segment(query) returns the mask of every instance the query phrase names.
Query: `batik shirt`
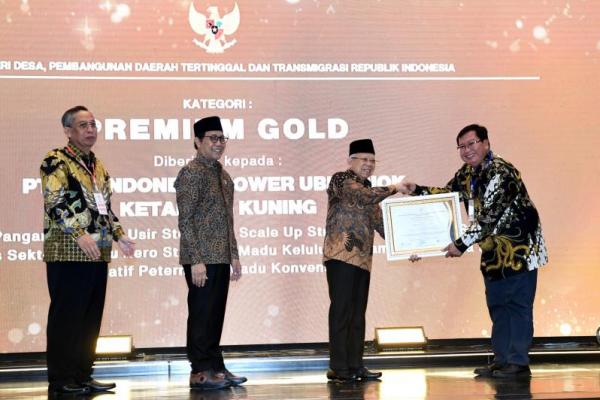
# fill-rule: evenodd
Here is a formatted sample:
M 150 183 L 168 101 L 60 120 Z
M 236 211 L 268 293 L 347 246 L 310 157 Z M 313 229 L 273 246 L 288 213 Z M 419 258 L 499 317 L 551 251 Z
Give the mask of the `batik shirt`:
M 101 261 L 110 262 L 111 256 L 112 241 L 120 238 L 124 233 L 118 219 L 112 211 L 110 199 L 111 195 L 110 177 L 100 160 L 91 152 L 88 157 L 73 145 L 50 151 L 42 162 L 40 170 L 44 202 L 44 262 L 67 261 L 81 261 L 85 262 L 98 261 L 90 259 L 77 244 L 77 239 L 88 233 L 96 242 L 101 253 Z M 94 184 L 90 171 L 94 172 L 97 189 L 103 195 L 109 215 L 100 215 L 94 195 Z M 87 171 L 82 165 L 87 165 Z
M 234 188 L 232 179 L 219 162 L 199 155 L 181 169 L 175 182 L 176 195 L 179 214 L 178 226 L 181 234 L 180 241 L 180 263 L 193 265 L 201 263 L 208 264 L 230 264 L 232 260 L 239 258 L 233 223 L 233 206 Z
M 491 280 L 502 279 L 523 272 L 537 268 L 547 263 L 548 258 L 538 213 L 528 194 L 520 173 L 514 166 L 490 151 L 479 168 L 474 168 L 467 164 L 463 165 L 444 188 L 417 186 L 415 191 L 416 195 L 458 192 L 467 209 L 469 200 L 473 198 L 474 208 L 474 219 L 463 234 L 453 242 L 462 253 L 477 242 L 482 252 L 480 268 L 483 274 Z
M 351 170 L 333 174 L 327 191 L 328 197 L 328 208 L 326 224 L 326 232 L 323 251 L 324 255 L 323 260 L 338 260 L 369 271 L 371 270 L 373 252 L 374 232 L 376 231 L 384 238 L 384 233 L 382 213 L 379 203 L 387 197 L 397 192 L 387 187 L 371 187 L 371 182 L 360 177 Z

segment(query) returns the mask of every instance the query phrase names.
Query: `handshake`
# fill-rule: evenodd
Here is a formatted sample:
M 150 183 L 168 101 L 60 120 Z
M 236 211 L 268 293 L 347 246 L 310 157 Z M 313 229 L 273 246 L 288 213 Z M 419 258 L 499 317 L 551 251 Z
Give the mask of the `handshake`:
M 416 188 L 416 184 L 412 182 L 405 182 L 403 181 L 398 183 L 390 185 L 387 187 L 393 190 L 404 195 L 408 195 L 412 194 L 415 190 Z

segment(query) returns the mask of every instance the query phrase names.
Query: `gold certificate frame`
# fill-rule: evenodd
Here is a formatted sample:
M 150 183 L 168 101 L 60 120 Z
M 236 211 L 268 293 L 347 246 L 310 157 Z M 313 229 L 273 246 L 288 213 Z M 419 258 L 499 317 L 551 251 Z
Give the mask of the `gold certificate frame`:
M 442 194 L 396 198 L 387 198 L 381 204 L 383 215 L 387 259 L 391 261 L 407 259 L 413 254 L 423 257 L 439 256 L 446 254 L 441 250 L 461 235 L 462 222 L 458 192 Z

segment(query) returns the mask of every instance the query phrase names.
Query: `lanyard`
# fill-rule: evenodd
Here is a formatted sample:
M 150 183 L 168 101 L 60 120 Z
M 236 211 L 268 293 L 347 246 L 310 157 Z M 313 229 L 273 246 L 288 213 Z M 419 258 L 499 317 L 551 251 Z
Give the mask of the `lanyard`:
M 473 199 L 475 198 L 475 192 L 477 188 L 477 180 L 476 173 L 477 173 L 475 169 L 473 169 L 473 173 L 471 174 L 470 181 L 470 198 Z M 479 169 L 479 174 L 481 174 L 483 170 L 489 166 L 492 161 L 494 157 L 494 153 L 490 150 L 486 155 L 482 163 L 483 164 L 476 168 Z
M 478 179 L 474 168 L 470 177 L 470 193 L 467 210 L 470 222 L 475 222 L 475 198 L 476 194 L 475 193 L 477 189 Z M 480 166 L 479 174 L 481 174 L 484 168 L 485 168 L 490 164 L 493 159 L 493 154 L 490 150 L 483 161 L 483 165 Z
M 96 182 L 95 171 L 95 163 L 92 164 L 92 168 L 91 172 L 90 170 L 84 162 L 82 162 L 75 152 L 74 152 L 70 146 L 69 144 L 66 148 L 66 150 L 73 156 L 74 156 L 77 162 L 80 166 L 86 170 L 91 177 L 94 187 L 95 190 L 98 191 L 97 180 Z
M 108 215 L 108 207 L 103 195 L 99 190 L 97 184 L 95 173 L 95 163 L 92 163 L 91 170 L 80 159 L 70 146 L 67 146 L 66 149 L 76 160 L 79 165 L 86 170 L 91 177 L 93 183 L 94 189 L 94 197 L 96 206 L 98 211 L 100 215 Z
M 475 176 L 473 174 L 470 179 L 470 198 L 473 199 L 475 198 L 475 192 L 477 184 L 477 180 Z

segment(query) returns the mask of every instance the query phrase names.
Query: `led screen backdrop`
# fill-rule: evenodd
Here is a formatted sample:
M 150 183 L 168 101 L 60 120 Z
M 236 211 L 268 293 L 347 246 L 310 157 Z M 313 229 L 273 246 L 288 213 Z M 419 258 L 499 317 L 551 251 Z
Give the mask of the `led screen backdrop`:
M 178 263 L 178 233 L 173 180 L 181 166 L 194 155 L 190 129 L 196 118 L 221 115 L 229 140 L 223 163 L 236 182 L 236 231 L 245 275 L 231 286 L 223 340 L 224 345 L 326 342 L 328 297 L 321 256 L 326 210 L 326 186 L 332 173 L 345 169 L 348 143 L 365 136 L 374 139 L 378 163 L 373 182 L 380 186 L 406 179 L 429 185 L 444 185 L 461 165 L 455 146 L 456 132 L 475 121 L 488 127 L 493 150 L 518 166 L 541 216 L 551 262 L 541 271 L 535 307 L 536 336 L 593 335 L 599 323 L 600 202 L 599 195 L 600 4 L 594 1 L 566 0 L 484 2 L 480 1 L 202 0 L 143 1 L 133 0 L 43 1 L 0 1 L 0 172 L 2 193 L 0 227 L 0 352 L 44 351 L 48 297 L 44 265 L 41 259 L 42 205 L 38 168 L 45 152 L 67 143 L 58 119 L 67 108 L 81 103 L 91 108 L 100 126 L 96 154 L 104 161 L 114 180 L 113 207 L 139 248 L 135 258 L 126 259 L 117 253 L 111 265 L 102 334 L 133 334 L 136 347 L 184 346 L 187 290 Z M 372 339 L 374 326 L 423 326 L 430 338 L 488 338 L 490 330 L 479 266 L 479 248 L 459 259 L 428 258 L 416 264 L 386 261 L 382 239 L 376 241 L 366 336 Z

